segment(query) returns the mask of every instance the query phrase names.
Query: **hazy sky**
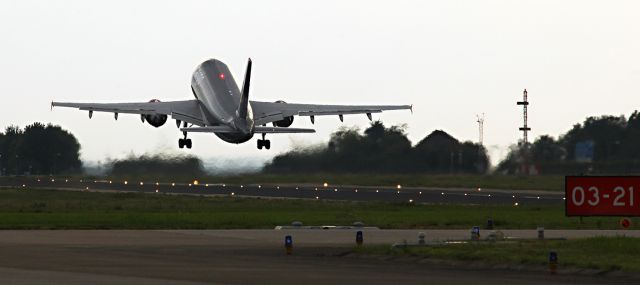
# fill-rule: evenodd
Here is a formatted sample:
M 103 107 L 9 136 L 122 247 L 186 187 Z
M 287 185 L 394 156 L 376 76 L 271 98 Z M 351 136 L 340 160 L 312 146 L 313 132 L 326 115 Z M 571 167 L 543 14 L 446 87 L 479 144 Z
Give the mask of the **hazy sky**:
M 63 108 L 49 109 L 50 101 L 113 102 L 191 99 L 190 77 L 197 64 L 209 58 L 217 58 L 228 64 L 238 82 L 242 81 L 246 59 L 250 56 L 254 62 L 251 98 L 257 100 L 337 104 L 414 104 L 414 112 L 396 111 L 373 116 L 389 125 L 407 123 L 409 137 L 414 144 L 435 129 L 443 129 L 459 139 L 478 141 L 476 114 L 485 113 L 485 142 L 494 157 L 501 155 L 500 150 L 519 140 L 522 110 L 515 105 L 525 87 L 529 91 L 531 139 L 543 134 L 559 135 L 588 116 L 604 114 L 627 115 L 639 107 L 640 59 L 640 1 L 239 1 L 0 1 L 0 128 L 15 124 L 22 126 L 37 121 L 58 124 L 71 131 L 82 144 L 82 158 L 91 161 L 157 151 L 193 153 L 205 159 L 242 160 L 255 156 L 263 160 L 296 146 L 325 142 L 340 125 L 366 127 L 368 122 L 365 115 L 345 116 L 344 125 L 335 117 L 316 118 L 317 134 L 270 135 L 271 151 L 257 150 L 255 140 L 239 145 L 227 144 L 211 134 L 189 134 L 195 144 L 192 150 L 179 150 L 176 145 L 180 134 L 172 120 L 159 129 L 141 123 L 138 115 L 123 115 L 115 122 L 112 114 L 96 113 L 90 121 L 86 112 Z M 297 117 L 294 127 L 313 127 L 307 117 Z

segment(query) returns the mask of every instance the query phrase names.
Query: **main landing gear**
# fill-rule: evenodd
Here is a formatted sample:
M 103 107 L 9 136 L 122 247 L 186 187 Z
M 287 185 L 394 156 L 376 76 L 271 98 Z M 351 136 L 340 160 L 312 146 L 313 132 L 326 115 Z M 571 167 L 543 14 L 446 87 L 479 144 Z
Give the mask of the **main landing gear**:
M 183 139 L 179 139 L 178 144 L 179 144 L 179 148 L 182 149 L 185 147 L 188 149 L 191 149 L 192 145 L 192 143 L 191 139 L 187 139 L 187 132 L 183 132 L 184 137 Z
M 264 133 L 262 133 L 262 139 L 258 139 L 257 142 L 257 147 L 258 149 L 262 149 L 263 147 L 268 150 L 269 148 L 270 150 L 270 140 L 266 140 L 265 138 L 266 134 Z

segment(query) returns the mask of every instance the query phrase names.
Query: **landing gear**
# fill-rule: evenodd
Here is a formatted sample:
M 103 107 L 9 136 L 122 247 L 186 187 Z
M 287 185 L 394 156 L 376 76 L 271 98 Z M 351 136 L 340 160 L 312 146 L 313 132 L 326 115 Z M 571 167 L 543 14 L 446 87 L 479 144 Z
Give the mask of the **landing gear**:
M 266 134 L 264 132 L 262 135 L 262 139 L 258 139 L 257 142 L 257 147 L 258 149 L 262 149 L 263 147 L 268 150 L 269 148 L 270 150 L 270 140 L 266 140 L 265 138 Z
M 179 139 L 179 148 L 181 148 L 181 149 L 185 147 L 188 149 L 191 149 L 192 145 L 192 143 L 191 139 Z
M 270 150 L 270 140 L 263 140 L 259 139 L 257 142 L 257 145 L 258 149 L 262 149 L 263 147 L 268 150 L 269 148 Z
M 183 132 L 184 137 L 183 139 L 179 139 L 178 144 L 180 149 L 184 148 L 185 146 L 187 149 L 191 149 L 192 145 L 192 143 L 191 139 L 187 139 L 187 132 Z

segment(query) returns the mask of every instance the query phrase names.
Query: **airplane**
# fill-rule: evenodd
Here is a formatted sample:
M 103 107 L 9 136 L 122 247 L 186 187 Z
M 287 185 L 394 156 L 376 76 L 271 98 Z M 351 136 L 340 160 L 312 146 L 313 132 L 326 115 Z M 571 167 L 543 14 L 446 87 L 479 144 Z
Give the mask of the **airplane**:
M 359 106 L 333 105 L 293 104 L 279 100 L 275 102 L 249 101 L 249 92 L 252 62 L 249 57 L 241 91 L 238 87 L 227 65 L 218 59 L 209 59 L 198 65 L 191 78 L 191 90 L 195 98 L 191 100 L 162 102 L 156 98 L 148 102 L 128 103 L 87 103 L 51 102 L 51 107 L 71 107 L 88 112 L 90 119 L 94 112 L 108 112 L 113 113 L 116 121 L 119 114 L 140 114 L 142 122 L 157 128 L 165 124 L 169 116 L 176 121 L 177 126 L 184 136 L 178 140 L 179 148 L 192 148 L 192 141 L 186 137 L 189 132 L 213 133 L 225 142 L 237 144 L 247 142 L 256 134 L 262 134 L 262 139 L 257 140 L 257 149 L 270 149 L 271 143 L 265 138 L 267 134 L 298 133 L 315 133 L 315 129 L 291 128 L 295 116 L 308 116 L 314 125 L 316 116 L 337 115 L 342 122 L 343 115 L 366 114 L 369 120 L 372 120 L 372 113 L 379 113 L 383 111 L 408 109 L 412 111 L 412 105 L 365 105 Z M 269 122 L 273 126 L 266 126 Z

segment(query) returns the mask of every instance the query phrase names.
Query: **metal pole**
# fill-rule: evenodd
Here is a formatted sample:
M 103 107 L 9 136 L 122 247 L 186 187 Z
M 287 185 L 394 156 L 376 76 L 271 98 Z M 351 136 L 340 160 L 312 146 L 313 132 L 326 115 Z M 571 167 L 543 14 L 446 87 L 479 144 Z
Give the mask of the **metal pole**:
M 529 153 L 528 152 L 528 131 L 532 130 L 528 126 L 528 107 L 529 103 L 527 97 L 528 93 L 526 89 L 524 89 L 523 94 L 523 100 L 516 103 L 523 106 L 523 127 L 518 129 L 523 132 L 523 138 L 521 151 L 522 153 L 522 165 L 521 167 L 525 175 L 529 173 L 528 158 Z
M 483 131 L 484 117 L 484 113 L 482 113 L 482 116 L 478 115 L 477 116 L 477 122 L 479 126 L 479 144 L 482 145 L 483 145 Z

